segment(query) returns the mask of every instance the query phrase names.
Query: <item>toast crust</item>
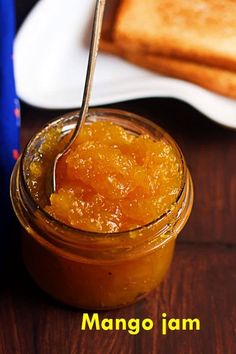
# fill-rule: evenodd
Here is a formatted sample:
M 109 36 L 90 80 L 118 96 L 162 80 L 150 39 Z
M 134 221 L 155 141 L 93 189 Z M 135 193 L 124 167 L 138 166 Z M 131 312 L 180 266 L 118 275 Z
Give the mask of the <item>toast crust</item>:
M 232 98 L 236 98 L 236 73 L 229 71 L 189 62 L 162 56 L 144 55 L 122 51 L 120 51 L 110 43 L 101 42 L 101 48 L 108 53 L 119 55 L 124 58 L 137 65 L 162 74 L 180 79 L 186 80 L 201 86 L 216 93 Z
M 134 64 L 156 72 L 162 74 L 191 82 L 201 86 L 216 93 L 232 98 L 236 98 L 236 73 L 234 72 L 186 61 L 175 59 L 169 57 L 153 55 L 144 55 L 137 53 L 126 52 L 120 49 L 111 42 L 107 41 L 102 38 L 100 45 L 102 50 L 111 54 L 118 55 Z
M 166 57 L 162 56 L 155 56 L 151 55 L 143 56 L 139 54 L 129 53 L 123 53 L 123 57 L 127 59 L 131 62 L 135 64 L 162 74 L 173 77 L 189 81 L 205 88 L 219 94 L 232 98 L 236 98 L 236 73 L 229 71 L 208 66 Z

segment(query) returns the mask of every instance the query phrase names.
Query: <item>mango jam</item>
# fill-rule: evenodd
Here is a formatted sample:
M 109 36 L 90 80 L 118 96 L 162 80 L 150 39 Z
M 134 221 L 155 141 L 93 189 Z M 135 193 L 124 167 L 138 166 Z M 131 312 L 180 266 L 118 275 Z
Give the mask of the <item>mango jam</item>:
M 57 192 L 51 195 L 50 199 L 51 205 L 46 207 L 47 212 L 57 219 L 69 225 L 79 229 L 97 232 L 117 232 L 132 229 L 149 223 L 166 212 L 175 200 L 180 190 L 182 175 L 181 166 L 170 144 L 163 140 L 153 140 L 147 135 L 134 136 L 121 127 L 110 122 L 95 122 L 90 125 L 84 126 L 82 132 L 69 151 L 61 159 L 57 167 Z M 39 172 L 37 168 L 34 172 L 37 176 Z M 55 138 L 50 135 L 50 139 Z
M 28 144 L 14 170 L 11 182 L 12 203 L 25 232 L 22 236 L 23 259 L 29 272 L 38 285 L 49 294 L 65 303 L 78 307 L 89 309 L 109 309 L 125 306 L 142 298 L 157 286 L 164 278 L 169 268 L 173 255 L 176 238 L 188 219 L 193 201 L 193 191 L 191 178 L 183 157 L 178 147 L 171 137 L 155 124 L 141 117 L 126 112 L 102 109 L 90 112 L 85 126 L 79 137 L 57 166 L 57 190 L 48 199 L 48 183 L 52 182 L 51 167 L 57 153 L 61 151 L 70 137 L 71 131 L 77 120 L 77 115 L 72 113 L 50 123 L 36 134 Z

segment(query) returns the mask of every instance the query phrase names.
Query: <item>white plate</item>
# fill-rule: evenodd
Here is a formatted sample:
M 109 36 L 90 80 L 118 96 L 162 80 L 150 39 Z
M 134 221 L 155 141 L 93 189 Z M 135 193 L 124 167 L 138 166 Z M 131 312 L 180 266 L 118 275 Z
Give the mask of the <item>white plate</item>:
M 39 107 L 53 109 L 75 108 L 80 106 L 86 69 L 88 50 L 85 44 L 85 38 L 89 31 L 95 0 L 41 0 L 35 6 L 25 21 L 17 35 L 14 47 L 16 84 L 19 97 L 29 104 Z M 94 83 L 91 104 L 96 105 L 105 104 L 142 97 L 173 97 L 187 102 L 216 122 L 232 128 L 236 128 L 236 101 L 210 92 L 196 85 L 180 80 L 165 77 L 137 67 L 117 57 L 101 53 L 99 54 Z

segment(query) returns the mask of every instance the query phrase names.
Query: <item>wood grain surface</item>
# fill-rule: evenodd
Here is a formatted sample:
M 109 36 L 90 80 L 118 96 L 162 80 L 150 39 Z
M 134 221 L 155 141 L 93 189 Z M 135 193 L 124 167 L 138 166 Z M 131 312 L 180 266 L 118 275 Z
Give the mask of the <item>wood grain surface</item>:
M 83 312 L 63 305 L 52 299 L 41 291 L 31 280 L 23 265 L 18 250 L 13 262 L 7 278 L 1 282 L 0 301 L 0 354 L 148 354 L 236 354 L 235 336 L 236 332 L 236 198 L 236 133 L 215 124 L 184 103 L 170 99 L 144 99 L 112 105 L 111 107 L 128 110 L 145 116 L 161 125 L 176 139 L 184 153 L 193 178 L 195 190 L 195 200 L 192 214 L 187 225 L 178 239 L 174 260 L 168 275 L 163 284 L 145 299 L 136 304 L 124 309 L 100 313 L 100 318 L 151 318 L 155 325 L 152 331 L 142 331 L 135 336 L 123 331 L 81 331 L 81 323 Z M 22 148 L 36 130 L 50 119 L 62 113 L 57 111 L 40 110 L 22 104 Z M 201 322 L 201 331 L 179 331 L 167 332 L 167 336 L 161 335 L 161 315 L 165 311 L 169 318 L 199 318 Z M 29 0 L 16 0 L 19 25 L 35 1 Z M 18 234 L 20 230 L 16 230 L 16 244 Z

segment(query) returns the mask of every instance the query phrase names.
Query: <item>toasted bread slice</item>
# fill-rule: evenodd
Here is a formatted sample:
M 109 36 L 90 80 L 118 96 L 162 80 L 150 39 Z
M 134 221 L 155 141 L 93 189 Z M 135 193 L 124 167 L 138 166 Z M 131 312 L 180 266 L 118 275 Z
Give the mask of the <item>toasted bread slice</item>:
M 117 54 L 135 64 L 162 74 L 189 81 L 219 94 L 232 98 L 236 98 L 236 72 L 234 72 L 198 64 L 192 62 L 184 61 L 167 57 L 155 55 L 144 55 L 137 53 L 121 51 L 111 43 L 107 43 L 103 40 L 101 46 L 104 51 L 114 54 Z
M 210 90 L 225 96 L 233 98 L 236 98 L 236 72 L 233 72 L 204 65 L 196 64 L 192 62 L 184 61 L 179 60 L 162 56 L 158 56 L 150 55 L 144 56 L 139 54 L 133 53 L 126 53 L 122 52 L 121 55 L 130 61 L 138 65 L 155 71 L 162 74 L 189 81 Z
M 158 55 L 147 55 L 131 52 L 126 52 L 123 50 L 119 50 L 113 43 L 102 40 L 101 44 L 101 48 L 105 51 L 109 53 L 118 55 L 126 59 L 135 64 L 162 74 L 184 80 L 186 80 L 201 86 L 209 90 L 231 98 L 236 98 L 236 72 L 229 71 L 195 63 Z
M 120 41 L 116 41 L 114 37 L 114 30 L 116 26 L 117 16 L 117 9 L 119 9 L 120 0 L 112 0 L 106 8 L 100 45 L 101 49 L 105 51 L 122 57 L 137 65 L 153 70 L 159 73 L 190 81 L 215 92 L 229 97 L 236 98 L 236 72 L 217 68 L 215 67 L 193 62 L 186 60 L 182 60 L 162 55 L 155 54 L 147 54 L 133 51 L 121 45 L 120 46 Z
M 127 51 L 139 52 L 169 56 L 189 61 L 193 61 L 224 68 L 227 70 L 236 70 L 236 1 L 232 0 L 166 0 L 120 0 L 120 5 L 117 14 L 113 37 L 115 41 L 120 47 Z

